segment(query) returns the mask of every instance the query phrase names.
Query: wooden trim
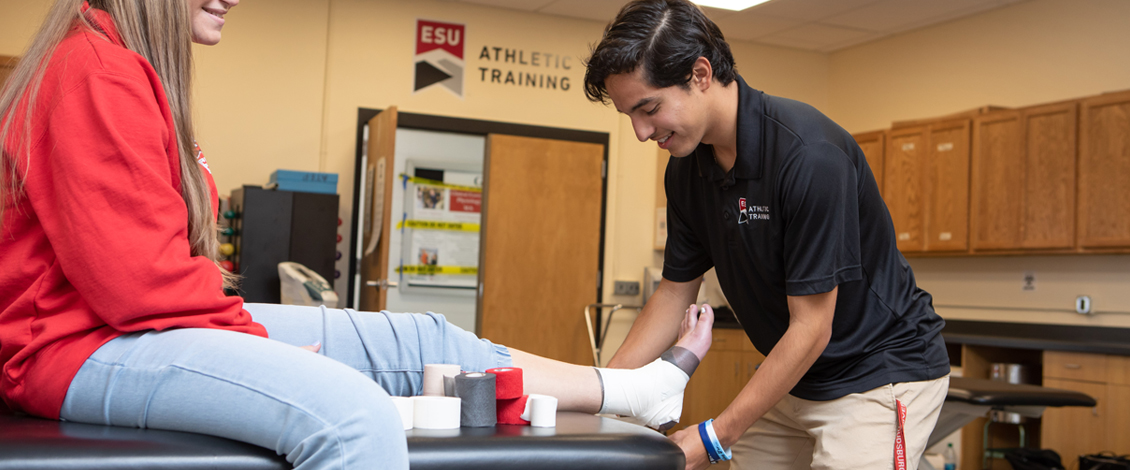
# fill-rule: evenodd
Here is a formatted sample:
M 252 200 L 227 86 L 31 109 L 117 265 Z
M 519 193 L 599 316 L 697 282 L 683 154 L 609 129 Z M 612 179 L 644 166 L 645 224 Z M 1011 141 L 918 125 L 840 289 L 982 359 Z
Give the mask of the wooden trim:
M 919 119 L 899 121 L 892 122 L 892 128 L 898 128 L 927 125 L 950 120 L 971 119 L 983 115 L 1011 109 L 1012 108 L 992 105 L 987 105 L 969 110 L 941 116 L 932 118 Z

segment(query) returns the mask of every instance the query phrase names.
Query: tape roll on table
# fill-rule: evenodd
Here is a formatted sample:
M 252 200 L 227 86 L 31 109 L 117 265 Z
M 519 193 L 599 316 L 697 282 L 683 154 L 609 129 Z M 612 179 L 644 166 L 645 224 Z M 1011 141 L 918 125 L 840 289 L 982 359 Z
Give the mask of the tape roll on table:
M 509 367 L 496 368 L 488 369 L 484 372 L 496 375 L 496 398 L 500 400 L 507 399 L 516 399 L 524 396 L 522 369 Z
M 528 425 L 529 422 L 521 417 L 525 410 L 528 396 L 511 399 L 500 399 L 496 401 L 497 409 L 497 423 L 511 425 Z
M 436 396 L 419 396 L 413 398 L 414 406 L 413 424 L 416 429 L 456 429 L 460 427 L 460 413 L 461 403 L 459 398 Z
M 413 397 L 397 397 L 395 396 L 391 398 L 398 411 L 405 430 L 413 429 L 414 413 L 414 401 Z
M 445 396 L 444 376 L 453 377 L 461 373 L 461 366 L 453 364 L 425 364 L 424 368 L 423 387 L 423 396 Z
M 474 372 L 460 374 L 454 378 L 454 387 L 455 395 L 461 399 L 461 427 L 487 427 L 494 426 L 497 422 L 496 409 L 495 374 Z
M 536 427 L 555 427 L 558 402 L 557 398 L 552 396 L 535 394 L 528 395 L 524 413 L 519 417 L 529 421 L 531 426 Z
M 457 396 L 455 392 L 455 386 L 454 377 L 445 375 L 443 378 L 444 386 L 444 396 L 454 397 Z

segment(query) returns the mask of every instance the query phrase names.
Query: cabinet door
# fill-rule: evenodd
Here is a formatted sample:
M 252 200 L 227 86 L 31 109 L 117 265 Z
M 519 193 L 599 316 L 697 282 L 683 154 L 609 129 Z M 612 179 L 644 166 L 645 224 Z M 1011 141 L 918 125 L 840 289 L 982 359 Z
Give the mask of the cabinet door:
M 853 136 L 863 152 L 868 165 L 874 176 L 881 193 L 883 189 L 884 161 L 885 145 L 885 131 L 876 131 L 867 133 L 857 134 Z
M 926 151 L 926 127 L 914 127 L 892 130 L 889 134 L 884 169 L 884 185 L 883 194 L 892 218 L 896 234 L 898 249 L 903 252 L 919 252 L 925 250 L 924 211 L 924 172 L 923 157 Z
M 925 153 L 928 167 L 925 247 L 927 251 L 963 251 L 968 249 L 970 141 L 970 120 L 960 120 L 930 125 Z
M 711 350 L 700 364 L 687 387 L 683 412 L 680 419 L 680 427 L 696 425 L 707 419 L 715 418 L 724 410 L 743 388 L 748 381 L 746 377 L 745 353 L 734 350 Z
M 1087 248 L 1130 246 L 1130 92 L 1097 96 L 1083 101 L 1080 116 L 1079 168 L 1078 237 L 1080 246 Z
M 1084 393 L 1096 399 L 1098 405 L 1093 408 L 1069 407 L 1058 408 L 1050 407 L 1046 409 L 1041 421 L 1041 447 L 1054 450 L 1059 453 L 1064 463 L 1076 461 L 1079 455 L 1098 453 L 1106 449 L 1107 412 L 1106 408 L 1109 401 L 1106 396 L 1107 384 L 1049 378 L 1045 378 L 1043 386 L 1071 390 Z
M 1030 249 L 1069 248 L 1074 247 L 1075 229 L 1075 186 L 1077 102 L 1028 108 L 1023 111 L 1026 168 L 1024 192 L 1024 207 L 1021 248 Z
M 1130 386 L 1113 384 L 1107 384 L 1108 417 L 1106 421 L 1106 440 L 1107 444 L 1104 450 L 1108 450 L 1120 455 L 1130 454 Z
M 974 122 L 971 177 L 971 241 L 973 250 L 1015 249 L 1020 247 L 1022 235 L 1021 217 L 1023 209 L 1023 202 L 1025 175 L 1025 161 L 1022 146 L 1021 116 L 1019 112 L 1010 111 L 977 118 Z

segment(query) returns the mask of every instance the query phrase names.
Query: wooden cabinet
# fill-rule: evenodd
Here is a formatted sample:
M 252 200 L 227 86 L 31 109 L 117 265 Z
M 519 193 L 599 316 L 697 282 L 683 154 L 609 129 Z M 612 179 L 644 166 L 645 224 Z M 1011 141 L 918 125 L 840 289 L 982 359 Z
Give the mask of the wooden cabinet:
M 956 120 L 928 125 L 928 139 L 925 151 L 927 169 L 926 222 L 926 251 L 963 251 L 968 249 L 970 142 L 970 120 Z
M 924 197 L 923 185 L 924 177 L 923 152 L 926 145 L 926 128 L 922 126 L 891 130 L 888 134 L 885 159 L 882 193 L 892 218 L 895 229 L 898 249 L 903 252 L 924 252 Z
M 957 119 L 904 128 L 893 129 L 888 134 L 885 159 L 883 195 L 893 220 L 899 249 L 905 253 L 960 251 L 967 250 L 968 246 L 970 120 Z
M 976 118 L 973 125 L 971 235 L 972 249 L 976 251 L 1031 249 L 1069 249 L 1074 246 L 1075 194 L 1075 161 L 1077 110 L 1076 101 L 994 113 Z
M 17 58 L 1 55 L 0 56 L 0 87 L 1 89 L 8 77 L 12 72 L 17 62 Z
M 1083 100 L 1080 111 L 1078 232 L 1079 245 L 1084 248 L 1130 247 L 1130 91 L 1103 95 Z
M 885 145 L 886 131 L 875 131 L 853 135 L 855 140 L 862 150 L 868 165 L 872 172 L 881 193 L 883 188 L 883 181 L 885 157 Z
M 713 343 L 711 349 L 696 371 L 686 389 L 683 410 L 678 427 L 694 426 L 707 419 L 716 418 L 740 392 L 752 377 L 764 357 L 756 351 L 742 329 L 719 329 L 713 330 Z
M 1122 455 L 1130 452 L 1130 384 L 1127 380 L 1130 376 L 1130 358 L 1097 354 L 1075 353 L 1048 351 L 1044 353 L 1044 386 L 1079 391 L 1096 398 L 1097 406 L 1093 408 L 1047 408 L 1042 421 L 1042 447 L 1056 450 L 1068 466 L 1080 455 L 1109 451 Z

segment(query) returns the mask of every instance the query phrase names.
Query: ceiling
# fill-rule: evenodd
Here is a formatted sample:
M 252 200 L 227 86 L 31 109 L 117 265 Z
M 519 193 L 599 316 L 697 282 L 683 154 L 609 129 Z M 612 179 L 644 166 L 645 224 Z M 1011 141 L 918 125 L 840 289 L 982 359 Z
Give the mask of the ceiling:
M 822 52 L 829 52 L 935 24 L 975 14 L 1019 2 L 1024 0 L 771 0 L 766 3 L 738 12 L 709 8 L 704 8 L 710 18 L 716 22 L 728 40 L 737 40 Z M 612 19 L 627 0 L 453 0 L 459 2 L 598 21 L 606 23 Z

